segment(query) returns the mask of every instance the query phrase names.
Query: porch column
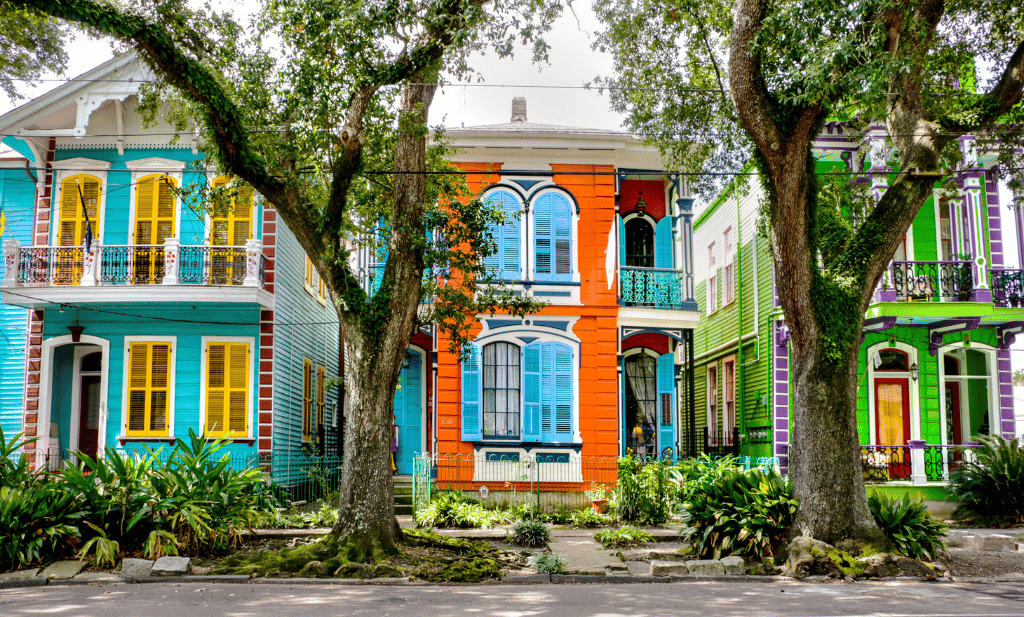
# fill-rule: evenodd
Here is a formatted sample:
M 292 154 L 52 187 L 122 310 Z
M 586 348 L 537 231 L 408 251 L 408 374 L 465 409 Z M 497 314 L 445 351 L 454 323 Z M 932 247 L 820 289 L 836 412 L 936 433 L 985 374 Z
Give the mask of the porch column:
M 82 286 L 96 286 L 98 278 L 98 265 L 100 252 L 101 248 L 97 242 L 93 242 L 88 252 L 83 251 L 83 264 L 82 275 L 79 284 Z
M 891 151 L 886 138 L 886 128 L 875 126 L 869 130 L 866 137 L 869 144 L 869 151 L 868 156 L 872 199 L 877 203 L 888 189 L 888 174 L 890 170 L 887 164 L 888 155 Z M 893 287 L 892 268 L 892 259 L 883 274 L 880 282 L 882 289 L 879 300 L 883 302 L 896 302 L 897 294 Z
M 242 286 L 255 287 L 259 286 L 259 268 L 260 258 L 262 251 L 262 242 L 258 239 L 248 239 L 245 246 L 246 254 L 246 274 Z
M 924 450 L 925 440 L 909 440 L 908 443 L 910 451 L 911 463 L 911 479 L 913 485 L 923 485 L 927 484 L 927 476 L 925 468 Z
M 964 178 L 963 185 L 966 196 L 965 203 L 970 223 L 969 227 L 972 262 L 975 274 L 972 301 L 977 302 L 993 302 L 988 282 L 988 252 L 985 240 L 983 221 L 988 220 L 983 211 L 982 194 L 980 178 L 976 173 Z
M 180 243 L 177 238 L 167 238 L 164 243 L 164 275 L 162 284 L 167 285 L 177 285 L 179 282 L 179 269 Z
M 18 259 L 20 255 L 20 242 L 13 237 L 4 242 L 4 251 L 5 275 L 0 286 L 7 287 L 12 287 L 17 286 L 18 274 Z
M 1018 255 L 1018 268 L 1024 269 L 1024 187 L 1014 189 L 1013 204 L 1009 206 L 1014 213 L 1015 221 L 1015 229 L 1017 241 Z

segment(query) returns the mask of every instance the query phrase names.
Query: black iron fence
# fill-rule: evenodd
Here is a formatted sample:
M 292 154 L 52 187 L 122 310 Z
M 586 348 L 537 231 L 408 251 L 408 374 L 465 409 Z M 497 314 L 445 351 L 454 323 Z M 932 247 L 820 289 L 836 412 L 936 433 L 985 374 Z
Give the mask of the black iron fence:
M 894 480 L 910 480 L 912 475 L 912 464 L 910 447 L 905 445 L 872 445 L 868 446 L 861 446 L 861 460 L 863 477 L 868 482 L 886 482 Z
M 918 300 L 945 301 L 970 301 L 974 285 L 972 264 L 968 261 L 893 261 L 891 270 L 892 284 L 899 301 Z
M 739 456 L 740 450 L 740 434 L 738 426 L 732 429 L 718 430 L 702 427 L 694 433 L 684 430 L 680 432 L 679 451 L 679 458 L 686 458 L 697 457 L 705 454 L 713 458 L 727 456 Z
M 1024 307 L 1024 270 L 1016 269 L 995 269 L 989 271 L 989 275 L 994 305 L 1004 307 Z

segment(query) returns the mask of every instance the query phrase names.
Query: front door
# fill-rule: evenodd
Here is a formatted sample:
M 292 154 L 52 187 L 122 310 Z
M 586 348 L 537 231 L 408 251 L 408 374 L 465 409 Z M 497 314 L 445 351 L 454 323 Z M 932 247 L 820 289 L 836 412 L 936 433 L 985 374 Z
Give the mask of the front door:
M 880 446 L 905 446 L 910 438 L 909 391 L 908 379 L 903 378 L 875 378 L 876 444 Z M 905 448 L 889 448 L 884 450 L 889 466 L 890 479 L 903 479 L 910 476 L 909 450 Z
M 418 353 L 408 352 L 400 374 L 399 389 L 395 392 L 394 405 L 394 413 L 398 436 L 398 451 L 395 456 L 397 473 L 401 475 L 412 475 L 414 457 L 421 452 L 422 426 L 422 360 Z
M 99 424 L 100 392 L 101 377 L 97 375 L 83 375 L 80 379 L 80 396 L 78 450 L 95 459 L 98 448 Z

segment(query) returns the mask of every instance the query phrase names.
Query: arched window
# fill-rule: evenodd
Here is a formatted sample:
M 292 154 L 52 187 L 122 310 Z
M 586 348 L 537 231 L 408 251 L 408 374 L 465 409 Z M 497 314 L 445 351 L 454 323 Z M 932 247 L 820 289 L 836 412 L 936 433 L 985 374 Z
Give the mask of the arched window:
M 218 246 L 244 246 L 247 240 L 253 238 L 253 193 L 249 187 L 237 187 L 230 199 L 219 208 L 215 209 L 211 218 L 211 245 Z M 215 179 L 212 184 L 214 188 L 225 188 L 230 182 L 230 178 L 225 175 Z
M 65 178 L 61 184 L 60 224 L 58 238 L 58 246 L 83 246 L 89 224 L 94 235 L 99 233 L 99 206 L 101 191 L 101 179 L 88 175 L 80 174 Z
M 648 221 L 641 217 L 637 217 L 630 220 L 625 223 L 626 266 L 654 268 L 654 229 Z
M 876 372 L 907 372 L 910 370 L 909 363 L 909 358 L 907 353 L 895 348 L 882 348 L 878 353 L 880 363 L 875 369 Z
M 173 189 L 178 185 L 174 179 L 166 175 L 150 175 L 139 179 L 136 186 L 135 227 L 134 282 L 142 284 L 153 284 L 162 282 L 164 271 L 164 252 L 162 247 L 166 239 L 175 237 L 176 221 L 176 199 Z
M 522 209 L 520 200 L 508 191 L 499 190 L 487 194 L 484 199 L 490 206 L 503 212 L 505 221 L 500 224 L 492 224 L 490 231 L 495 244 L 495 252 L 483 260 L 491 277 L 504 280 L 519 280 L 521 276 L 520 241 L 521 235 L 520 213 Z
M 520 438 L 521 426 L 521 374 L 520 349 L 517 345 L 506 342 L 496 342 L 483 346 L 482 385 L 483 398 L 482 405 L 484 437 Z
M 537 281 L 571 281 L 573 276 L 572 226 L 573 220 L 572 206 L 567 198 L 557 192 L 548 192 L 542 194 L 533 205 L 534 233 L 535 273 Z

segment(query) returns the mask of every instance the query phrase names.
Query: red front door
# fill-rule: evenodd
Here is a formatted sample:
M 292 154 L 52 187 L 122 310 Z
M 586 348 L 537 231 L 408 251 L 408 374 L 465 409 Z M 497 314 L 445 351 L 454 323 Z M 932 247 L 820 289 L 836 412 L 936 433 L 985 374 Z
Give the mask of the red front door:
M 875 378 L 875 410 L 876 444 L 882 446 L 905 446 L 910 438 L 909 385 L 907 378 Z M 909 463 L 909 448 L 892 448 L 883 450 L 889 464 L 890 479 L 902 479 L 910 476 Z
M 82 375 L 80 383 L 80 405 L 78 450 L 91 457 L 96 458 L 98 447 L 99 421 L 100 385 L 101 379 L 99 375 Z

